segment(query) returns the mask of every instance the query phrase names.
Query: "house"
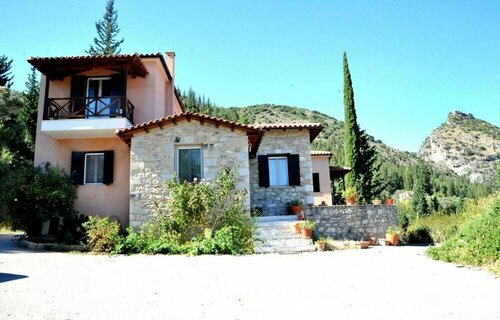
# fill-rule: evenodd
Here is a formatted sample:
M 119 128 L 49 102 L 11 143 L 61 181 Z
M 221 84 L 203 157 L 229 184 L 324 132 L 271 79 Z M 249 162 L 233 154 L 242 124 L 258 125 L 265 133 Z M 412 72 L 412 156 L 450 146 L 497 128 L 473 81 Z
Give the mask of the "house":
M 274 124 L 254 125 L 242 124 L 196 113 L 185 112 L 174 85 L 174 52 L 165 54 L 121 54 L 102 56 L 40 57 L 30 58 L 29 62 L 42 73 L 35 153 L 35 165 L 48 162 L 67 170 L 78 187 L 75 209 L 81 213 L 116 216 L 123 225 L 138 226 L 148 219 L 150 212 L 147 203 L 158 194 L 162 181 L 176 176 L 192 182 L 195 178 L 213 179 L 224 165 L 235 167 L 238 173 L 237 187 L 248 190 L 247 207 L 260 207 L 265 215 L 286 214 L 288 202 L 298 198 L 309 205 L 325 203 L 331 205 L 331 195 L 328 163 L 329 153 L 311 151 L 310 144 L 323 128 L 320 124 Z

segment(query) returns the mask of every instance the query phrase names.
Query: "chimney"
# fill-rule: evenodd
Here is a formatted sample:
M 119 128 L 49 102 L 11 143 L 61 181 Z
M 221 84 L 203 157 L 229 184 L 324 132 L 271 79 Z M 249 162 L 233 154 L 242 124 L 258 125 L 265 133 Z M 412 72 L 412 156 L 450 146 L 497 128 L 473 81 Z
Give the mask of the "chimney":
M 171 51 L 167 52 L 166 53 L 166 63 L 169 70 L 173 78 L 174 78 L 175 71 L 174 67 L 175 61 L 175 52 Z

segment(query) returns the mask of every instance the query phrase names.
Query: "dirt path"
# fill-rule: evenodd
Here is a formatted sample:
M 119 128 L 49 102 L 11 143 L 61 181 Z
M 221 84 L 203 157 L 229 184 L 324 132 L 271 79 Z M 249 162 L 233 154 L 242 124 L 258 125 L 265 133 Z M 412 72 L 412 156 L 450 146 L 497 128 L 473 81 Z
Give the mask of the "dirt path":
M 0 241 L 0 319 L 383 319 L 387 317 L 395 319 L 500 319 L 500 281 L 482 270 L 473 270 L 430 260 L 423 255 L 424 247 L 378 247 L 369 249 L 292 255 L 212 256 L 191 257 L 177 256 L 96 256 L 79 254 L 37 253 L 20 250 L 10 240 L 10 236 L 1 236 Z

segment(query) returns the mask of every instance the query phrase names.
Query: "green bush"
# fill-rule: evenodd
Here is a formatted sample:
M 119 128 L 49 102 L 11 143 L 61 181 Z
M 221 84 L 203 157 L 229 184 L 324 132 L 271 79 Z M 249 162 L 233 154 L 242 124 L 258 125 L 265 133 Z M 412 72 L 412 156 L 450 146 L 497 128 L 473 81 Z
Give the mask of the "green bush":
M 417 224 L 414 224 L 407 229 L 405 237 L 406 237 L 406 242 L 409 243 L 415 243 L 420 244 L 424 243 L 427 244 L 431 244 L 434 242 L 432 236 L 431 236 L 429 227 Z
M 0 215 L 3 216 L 3 220 L 10 222 L 14 229 L 25 231 L 30 236 L 39 235 L 41 231 L 41 226 L 44 221 L 56 218 L 69 218 L 74 214 L 73 207 L 74 200 L 76 197 L 76 188 L 62 169 L 48 165 L 35 167 L 28 165 L 16 168 L 0 180 Z
M 151 204 L 156 209 L 150 221 L 145 223 L 137 233 L 131 228 L 127 228 L 127 235 L 120 240 L 116 248 L 117 252 L 127 253 L 172 254 L 185 253 L 194 255 L 203 254 L 239 254 L 251 252 L 253 248 L 253 240 L 252 235 L 253 227 L 249 213 L 245 211 L 244 206 L 246 192 L 235 188 L 235 171 L 225 167 L 214 181 L 199 181 L 192 183 L 175 179 L 166 182 L 163 198 Z
M 494 266 L 497 273 L 500 257 L 500 194 L 498 193 L 476 204 L 467 203 L 467 209 L 464 213 L 465 222 L 458 228 L 457 232 L 447 240 L 439 247 L 429 248 L 428 253 L 432 258 L 450 262 L 462 263 L 477 266 Z
M 83 224 L 88 221 L 88 216 L 80 214 L 75 214 L 70 217 L 65 217 L 62 221 L 58 234 L 58 241 L 65 244 L 85 244 L 87 239 L 85 229 Z
M 115 252 L 115 249 L 121 240 L 120 233 L 120 226 L 118 222 L 112 220 L 108 217 L 89 216 L 88 221 L 83 224 L 84 229 L 85 227 L 89 251 L 97 253 L 110 253 Z

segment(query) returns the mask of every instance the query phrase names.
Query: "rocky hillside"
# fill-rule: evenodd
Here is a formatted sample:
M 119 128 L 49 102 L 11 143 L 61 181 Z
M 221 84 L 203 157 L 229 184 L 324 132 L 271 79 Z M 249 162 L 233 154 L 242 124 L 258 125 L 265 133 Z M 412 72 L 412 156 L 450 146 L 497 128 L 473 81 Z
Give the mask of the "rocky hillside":
M 423 143 L 419 151 L 419 156 L 425 160 L 431 162 L 444 169 L 449 169 L 461 176 L 468 176 L 471 181 L 480 182 L 492 182 L 495 178 L 495 170 L 500 160 L 500 128 L 483 120 L 477 119 L 471 114 L 467 114 L 457 111 L 449 114 L 446 122 L 433 131 L 429 137 Z

